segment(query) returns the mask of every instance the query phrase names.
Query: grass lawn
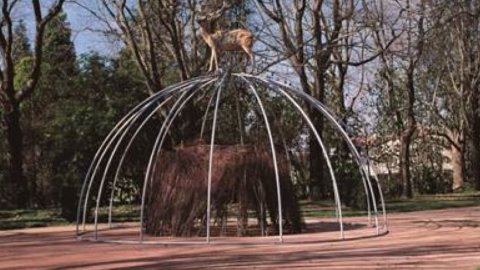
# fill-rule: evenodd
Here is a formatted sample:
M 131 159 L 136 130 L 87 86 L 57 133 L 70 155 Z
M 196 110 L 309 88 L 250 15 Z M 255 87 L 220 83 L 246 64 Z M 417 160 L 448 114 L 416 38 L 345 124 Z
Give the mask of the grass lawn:
M 0 210 L 0 230 L 26 228 L 37 227 L 41 227 L 70 224 L 69 222 L 62 217 L 60 209 L 17 209 L 13 210 Z M 139 219 L 139 207 L 127 205 L 114 207 L 112 220 L 117 222 L 122 221 L 133 221 Z M 102 207 L 99 211 L 99 221 L 106 221 L 108 216 L 108 207 Z
M 0 210 L 0 230 L 11 229 L 52 226 L 56 225 L 67 224 L 68 222 L 60 216 L 61 211 L 58 209 L 16 209 L 14 210 Z
M 469 192 L 467 193 L 459 193 L 430 195 L 419 195 L 412 199 L 398 199 L 386 201 L 386 207 L 387 213 L 406 212 L 452 208 L 460 207 L 479 206 L 480 204 L 480 192 Z M 300 201 L 305 217 L 328 217 L 335 216 L 335 211 L 332 202 L 319 201 L 321 202 Z M 359 216 L 367 214 L 366 210 L 356 210 L 345 206 L 341 208 L 343 216 Z M 379 213 L 382 209 L 378 209 Z
M 413 199 L 391 200 L 386 202 L 387 213 L 419 211 L 460 207 L 476 206 L 480 205 L 480 192 L 470 192 L 468 193 L 442 194 L 440 195 L 421 195 Z M 0 230 L 52 226 L 69 224 L 63 217 L 62 219 L 60 209 L 18 209 L 14 210 L 0 210 Z M 305 217 L 330 217 L 335 216 L 335 211 L 331 202 L 319 202 L 301 201 L 300 204 Z M 113 221 L 134 221 L 139 219 L 139 206 L 124 205 L 115 207 Z M 366 215 L 366 211 L 361 211 L 343 207 L 342 212 L 344 216 L 353 216 Z M 102 207 L 99 212 L 99 220 L 104 223 L 107 219 L 108 207 Z

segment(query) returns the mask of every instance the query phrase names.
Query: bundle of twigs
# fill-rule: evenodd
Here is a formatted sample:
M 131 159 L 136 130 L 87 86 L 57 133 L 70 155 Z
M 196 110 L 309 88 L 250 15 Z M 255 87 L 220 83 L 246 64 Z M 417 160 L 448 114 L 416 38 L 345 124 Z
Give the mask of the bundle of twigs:
M 224 235 L 232 231 L 227 218 L 237 217 L 236 235 L 242 236 L 249 234 L 247 230 L 259 232 L 263 235 L 271 231 L 275 232 L 278 228 L 277 190 L 271 152 L 251 146 L 229 145 L 216 145 L 213 154 L 213 161 L 211 202 L 213 234 Z M 209 153 L 210 146 L 202 144 L 162 152 L 155 167 L 155 171 L 148 198 L 146 221 L 146 232 L 153 235 L 192 236 L 205 234 L 207 203 L 207 184 Z M 281 187 L 283 223 L 285 233 L 301 232 L 302 221 L 297 200 L 289 174 L 287 162 L 285 157 L 277 153 Z M 256 217 L 256 222 L 249 222 L 248 218 Z

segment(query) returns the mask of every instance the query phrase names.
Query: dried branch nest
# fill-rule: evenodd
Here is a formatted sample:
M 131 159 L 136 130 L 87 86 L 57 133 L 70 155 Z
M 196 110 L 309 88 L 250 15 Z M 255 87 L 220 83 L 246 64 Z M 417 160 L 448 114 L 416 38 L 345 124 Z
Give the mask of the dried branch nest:
M 216 145 L 213 153 L 212 190 L 211 204 L 213 224 L 211 235 L 236 235 L 240 236 L 275 233 L 278 228 L 277 190 L 271 152 L 251 146 L 231 145 Z M 153 180 L 146 210 L 146 232 L 151 235 L 164 236 L 186 236 L 205 235 L 207 200 L 207 184 L 208 166 L 210 145 L 202 144 L 195 145 L 163 152 L 157 161 Z M 282 201 L 282 208 L 284 231 L 288 233 L 297 233 L 302 230 L 303 224 L 297 200 L 289 174 L 288 164 L 284 155 L 277 151 Z M 236 226 L 231 220 L 237 218 Z

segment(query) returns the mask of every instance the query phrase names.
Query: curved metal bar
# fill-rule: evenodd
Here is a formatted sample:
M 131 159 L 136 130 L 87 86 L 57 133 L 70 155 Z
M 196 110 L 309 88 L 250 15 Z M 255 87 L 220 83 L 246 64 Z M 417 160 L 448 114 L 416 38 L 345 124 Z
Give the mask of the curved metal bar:
M 338 221 L 339 219 L 340 235 L 341 239 L 345 239 L 344 238 L 343 218 L 341 204 L 341 200 L 336 179 L 332 165 L 325 146 L 317 130 L 311 120 L 302 108 L 290 95 L 280 88 L 278 92 L 275 88 L 266 87 L 269 89 L 272 89 L 274 92 L 279 93 L 289 100 L 306 121 L 312 131 L 318 142 L 322 150 L 322 152 L 327 164 L 331 178 L 334 191 L 334 197 L 336 206 L 336 210 Z
M 330 116 L 331 123 L 334 123 L 340 133 L 344 138 L 348 145 L 350 150 L 356 158 L 353 159 L 358 160 L 358 165 L 363 179 L 366 179 L 368 190 L 366 191 L 367 203 L 370 206 L 370 198 L 369 196 L 370 194 L 373 204 L 375 222 L 375 226 L 378 234 L 379 234 L 379 227 L 378 214 L 377 203 L 370 178 L 363 165 L 361 161 L 361 157 L 353 143 L 341 126 L 335 120 L 331 114 L 326 110 L 322 110 L 324 114 Z M 323 105 L 319 101 L 308 95 L 305 95 L 305 93 L 294 90 L 289 91 L 295 94 L 299 94 L 296 96 L 302 96 L 306 97 L 311 104 L 319 105 L 320 108 L 323 109 Z
M 179 106 L 179 108 L 172 117 L 167 126 L 164 133 L 163 132 L 162 136 L 158 149 L 157 153 L 154 160 L 157 160 L 158 156 L 159 155 L 161 150 L 168 131 L 170 130 L 170 127 L 173 122 L 176 118 L 178 114 L 183 108 L 186 104 L 197 92 L 197 91 L 194 91 L 191 95 L 187 97 L 183 103 Z M 198 92 L 202 90 L 211 83 L 217 80 L 218 78 L 215 79 L 210 81 L 200 86 L 198 89 Z M 153 164 L 152 174 L 151 172 L 151 176 L 155 175 L 156 168 L 157 162 Z M 149 182 L 152 183 L 153 179 Z
M 369 200 L 369 196 L 372 196 L 373 203 L 375 215 L 375 222 L 377 230 L 377 234 L 379 233 L 378 226 L 378 214 L 375 196 L 371 182 L 369 177 L 362 164 L 360 155 L 348 135 L 335 118 L 323 104 L 311 96 L 305 93 L 286 85 L 272 80 L 260 78 L 260 77 L 250 75 L 250 74 L 241 73 L 240 75 L 248 77 L 278 86 L 285 89 L 289 92 L 293 93 L 294 95 L 302 98 L 307 101 L 321 112 L 333 126 L 339 132 L 346 142 L 358 165 L 363 181 L 365 181 L 368 188 L 366 191 L 367 200 Z M 369 217 L 370 215 L 370 208 L 369 211 Z M 367 201 L 367 202 L 369 206 L 369 201 Z
M 161 98 L 166 95 L 166 93 L 172 89 L 175 89 L 183 87 L 183 85 L 190 83 L 190 81 L 185 81 L 185 82 L 170 86 L 149 97 L 136 106 L 132 109 L 119 121 L 117 123 L 108 134 L 100 146 L 95 154 L 93 159 L 88 169 L 83 182 L 79 199 L 77 210 L 77 215 L 76 234 L 79 235 L 79 228 L 81 212 L 82 201 L 84 197 L 87 185 L 89 182 L 90 176 L 95 165 L 98 161 L 99 155 L 103 152 L 106 145 L 112 138 L 119 127 L 122 126 L 127 119 L 131 119 L 132 115 L 142 108 L 145 108 L 149 106 L 153 100 Z M 212 75 L 207 75 L 205 76 L 198 77 L 192 80 L 201 80 L 211 78 L 214 76 Z M 85 216 L 83 219 L 83 231 L 85 231 Z M 85 196 L 85 200 L 88 200 L 88 196 Z
M 142 192 L 141 204 L 140 227 L 140 242 L 144 241 L 143 240 L 143 223 L 144 215 L 145 199 L 148 179 L 150 179 L 151 166 L 152 166 L 156 150 L 157 149 L 164 130 L 169 120 L 176 111 L 176 108 L 183 98 L 187 93 L 188 92 L 184 92 L 178 99 L 174 104 L 163 123 L 162 124 L 161 128 L 158 134 L 151 153 L 145 176 L 144 181 Z
M 377 188 L 379 193 L 382 210 L 383 214 L 384 226 L 386 231 L 388 232 L 388 221 L 386 212 L 386 208 L 382 190 L 381 185 L 379 180 L 377 171 L 376 166 L 371 166 L 371 163 L 369 159 L 367 157 L 367 161 L 366 163 L 370 172 L 371 171 L 371 174 L 375 180 L 377 184 Z
M 182 99 L 188 92 L 183 93 L 181 97 L 176 101 L 162 125 L 153 147 L 150 157 L 145 176 L 143 188 L 142 193 L 141 207 L 140 222 L 140 243 L 143 242 L 143 231 L 144 213 L 146 192 L 148 180 L 152 177 L 151 172 L 152 174 L 152 167 L 153 161 L 159 148 L 163 143 L 164 136 L 162 136 L 164 131 L 168 130 L 168 128 L 172 122 L 170 120 L 176 116 L 180 112 L 183 107 L 193 95 L 195 92 L 202 90 L 202 88 L 197 88 L 199 89 L 194 89 L 192 94 L 180 105 L 177 111 L 177 107 Z
M 131 243 L 171 243 L 167 241 L 143 241 L 144 233 L 145 206 L 148 199 L 147 193 L 148 183 L 152 183 L 158 162 L 152 161 L 158 161 L 164 141 L 173 123 L 177 116 L 196 93 L 211 93 L 204 90 L 213 90 L 202 122 L 201 137 L 204 133 L 208 114 L 214 108 L 213 121 L 210 142 L 208 182 L 207 191 L 207 239 L 202 243 L 207 244 L 211 242 L 210 234 L 212 194 L 213 152 L 215 148 L 215 138 L 222 92 L 228 83 L 227 76 L 236 77 L 245 82 L 257 101 L 264 119 L 271 147 L 277 185 L 277 198 L 279 205 L 279 230 L 280 242 L 283 242 L 283 226 L 281 190 L 276 153 L 272 133 L 265 108 L 258 91 L 261 86 L 288 99 L 302 115 L 312 130 L 320 145 L 332 178 L 337 214 L 340 225 L 341 236 L 343 239 L 343 218 L 339 191 L 331 162 L 328 156 L 328 152 L 311 120 L 300 105 L 298 98 L 304 100 L 321 113 L 346 142 L 355 161 L 359 166 L 367 199 L 369 223 L 371 219 L 371 203 L 373 202 L 377 235 L 381 235 L 380 230 L 377 204 L 381 203 L 383 215 L 382 235 L 384 227 L 388 233 L 388 226 L 385 205 L 380 183 L 377 176 L 368 159 L 359 153 L 346 131 L 333 112 L 323 104 L 309 95 L 281 82 L 244 73 L 232 74 L 228 72 L 221 72 L 220 74 L 203 76 L 170 86 L 146 99 L 129 111 L 114 127 L 103 141 L 96 153 L 89 167 L 83 183 L 77 209 L 77 221 L 76 232 L 80 239 L 104 242 L 109 242 L 108 239 L 98 238 L 98 215 L 102 195 L 106 186 L 107 176 L 113 163 L 116 155 L 123 151 L 114 176 L 110 197 L 108 224 L 112 227 L 112 212 L 115 189 L 125 158 L 133 142 L 148 120 L 163 106 L 173 98 L 178 98 L 166 116 L 154 144 L 146 171 L 142 193 L 140 220 L 140 239 Z M 96 186 L 101 172 L 102 176 L 96 198 L 94 238 L 92 232 L 86 232 L 84 238 L 79 231 L 82 209 L 83 205 L 83 232 L 85 232 L 86 217 L 91 189 Z M 375 179 L 380 195 L 375 194 L 372 179 Z M 215 81 L 218 83 L 213 88 L 205 86 Z M 118 243 L 125 243 L 130 241 L 119 240 Z M 122 148 L 127 140 L 129 138 L 126 148 Z M 180 94 L 176 97 L 173 96 L 174 92 Z M 202 100 L 209 95 L 203 94 Z M 212 106 L 215 95 L 216 103 Z M 376 197 L 380 198 L 377 203 Z
M 101 181 L 97 195 L 94 221 L 95 233 L 95 238 L 97 238 L 98 211 L 100 204 L 100 199 L 102 194 L 104 183 L 112 161 L 118 148 L 127 134 L 128 132 L 140 115 L 139 115 L 132 121 L 131 121 L 129 125 L 121 135 L 113 149 L 108 159 L 107 164 L 104 169 Z M 133 135 L 131 141 L 135 138 L 138 132 L 149 119 L 167 102 L 172 98 L 169 96 L 154 109 L 150 113 L 137 129 Z M 109 210 L 109 226 L 111 226 L 111 207 Z M 115 187 L 116 179 L 115 177 L 114 183 L 112 187 L 112 194 Z
M 207 180 L 207 206 L 206 229 L 206 243 L 210 243 L 210 226 L 211 220 L 210 222 L 211 214 L 211 186 L 212 180 L 213 158 L 214 144 L 215 140 L 216 128 L 218 109 L 220 101 L 221 93 L 224 87 L 224 81 L 229 73 L 227 73 L 222 77 L 222 81 L 219 84 L 216 90 L 216 99 L 214 111 L 212 127 L 210 144 L 209 159 L 209 164 Z
M 139 126 L 130 139 L 130 140 L 122 155 L 114 177 L 114 181 L 113 181 L 111 193 L 109 207 L 108 222 L 110 229 L 111 227 L 111 221 L 112 213 L 113 199 L 115 188 L 119 173 L 125 157 L 128 151 L 136 136 L 141 129 L 151 117 L 152 116 L 157 112 L 160 106 L 163 106 L 164 103 L 169 101 L 172 97 L 170 96 L 162 102 L 162 104 L 151 112 L 144 120 Z M 125 135 L 129 129 L 133 126 L 133 121 L 124 133 Z M 123 138 L 123 134 L 120 140 L 120 142 Z
M 215 96 L 216 95 L 212 95 L 209 101 L 206 109 L 204 115 L 202 122 L 202 124 L 200 134 L 200 140 L 201 138 L 202 140 L 207 118 L 207 117 L 209 110 L 210 107 L 212 103 Z
M 129 150 L 139 132 L 143 127 L 150 119 L 160 107 L 159 105 L 155 110 L 153 110 L 151 114 L 147 116 L 137 129 L 130 139 L 122 154 L 121 158 L 117 167 L 112 186 L 111 195 L 110 193 L 109 210 L 108 219 L 109 227 L 111 227 L 112 214 L 113 202 L 114 193 L 119 174 L 120 170 L 122 166 L 127 153 Z M 187 86 L 178 91 L 186 91 L 195 86 L 196 83 Z M 210 83 L 216 80 L 216 78 L 214 78 L 205 83 L 206 84 Z M 170 96 L 169 99 L 167 100 L 170 100 Z
M 108 142 L 102 151 L 100 157 L 91 164 L 95 164 L 95 166 L 92 174 L 88 176 L 84 181 L 89 181 L 88 186 L 85 197 L 83 216 L 82 223 L 83 231 L 85 231 L 86 212 L 87 210 L 89 194 L 97 171 L 107 151 L 118 136 L 123 130 L 130 122 L 130 121 L 134 121 L 152 105 L 159 101 L 162 98 L 166 97 L 171 94 L 176 90 L 180 88 L 184 87 L 189 84 L 204 80 L 206 79 L 196 79 L 187 82 L 189 83 L 184 83 L 167 88 L 151 97 L 147 98 L 147 102 L 142 102 L 143 106 L 140 110 L 133 110 L 126 115 L 130 115 L 128 118 L 112 135 Z M 86 182 L 83 183 L 86 184 Z
M 79 229 L 80 219 L 81 207 L 87 183 L 90 183 L 89 179 L 95 164 L 97 164 L 98 158 L 101 152 L 102 154 L 105 147 L 120 126 L 126 121 L 130 121 L 131 119 L 130 113 L 134 113 L 142 104 L 140 104 L 133 109 L 116 124 L 106 137 L 97 151 L 90 165 L 82 185 L 81 191 L 77 208 L 77 215 L 76 234 L 79 235 Z M 84 212 L 83 223 L 83 231 L 85 231 L 85 214 Z M 85 196 L 85 200 L 87 200 L 89 196 Z M 84 211 L 85 213 L 85 208 Z
M 103 150 L 99 158 L 96 163 L 92 174 L 90 175 L 89 182 L 85 197 L 82 222 L 83 231 L 85 231 L 86 216 L 86 212 L 88 208 L 88 199 L 90 195 L 91 188 L 97 172 L 102 161 L 108 150 L 112 144 L 117 139 L 118 135 L 122 132 L 126 132 L 124 127 L 130 126 L 132 121 L 136 121 L 142 113 L 144 113 L 150 104 L 148 104 L 147 107 L 137 112 L 128 119 L 116 132 L 113 136 L 108 142 L 106 146 Z M 96 217 L 97 213 L 95 213 Z
M 279 176 L 278 167 L 276 153 L 272 134 L 270 126 L 267 115 L 262 102 L 259 96 L 257 91 L 253 85 L 253 84 L 243 77 L 241 77 L 248 85 L 252 93 L 255 97 L 260 108 L 263 116 L 267 131 L 271 148 L 272 156 L 272 162 L 274 166 L 275 180 L 276 181 L 277 193 L 278 212 L 279 240 L 281 244 L 283 241 L 283 221 L 282 210 L 281 189 Z
M 110 155 L 106 165 L 104 169 L 97 196 L 94 221 L 95 239 L 99 238 L 98 237 L 98 212 L 100 205 L 101 198 L 106 177 L 110 167 L 112 160 L 115 155 L 118 148 L 122 142 L 129 130 L 133 125 L 138 116 L 137 116 L 135 120 L 130 123 L 130 124 L 121 135 L 113 149 Z M 165 105 L 173 96 L 169 96 L 163 101 L 154 109 L 150 113 L 143 121 L 132 136 L 129 143 L 128 148 L 133 140 L 134 140 L 138 133 L 141 129 L 159 109 Z M 111 208 L 109 208 L 109 226 L 111 226 Z M 112 187 L 112 194 L 117 180 L 117 178 L 115 178 L 114 183 Z M 181 89 L 181 91 L 186 91 L 185 89 Z M 122 162 L 124 156 L 122 154 Z

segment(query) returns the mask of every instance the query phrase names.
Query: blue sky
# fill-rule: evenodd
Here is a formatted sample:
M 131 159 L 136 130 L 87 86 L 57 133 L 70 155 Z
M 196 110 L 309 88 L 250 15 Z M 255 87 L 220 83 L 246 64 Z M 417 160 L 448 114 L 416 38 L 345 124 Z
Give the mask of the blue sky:
M 72 37 L 77 54 L 78 55 L 92 51 L 98 52 L 102 54 L 111 55 L 115 53 L 118 49 L 119 45 L 114 43 L 106 38 L 100 33 L 89 30 L 89 28 L 99 28 L 99 22 L 95 20 L 92 16 L 78 6 L 73 4 L 66 4 L 64 10 L 67 14 L 67 18 L 71 25 L 72 29 Z
M 89 30 L 90 29 L 98 29 L 102 26 L 100 22 L 92 17 L 88 12 L 72 2 L 67 1 L 64 6 L 63 9 L 67 15 L 67 19 L 72 29 L 72 39 L 78 56 L 82 54 L 92 51 L 107 55 L 114 55 L 118 50 L 120 45 L 107 39 L 103 34 Z M 35 32 L 34 20 L 30 1 L 21 1 L 23 2 L 18 2 L 14 10 L 13 20 L 16 21 L 23 20 L 26 25 L 30 39 L 33 39 Z M 80 0 L 86 5 L 93 8 L 96 6 L 96 1 L 88 0 Z M 49 0 L 40 2 L 45 12 L 52 2 Z

